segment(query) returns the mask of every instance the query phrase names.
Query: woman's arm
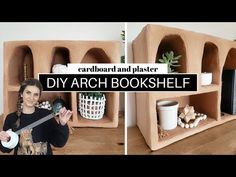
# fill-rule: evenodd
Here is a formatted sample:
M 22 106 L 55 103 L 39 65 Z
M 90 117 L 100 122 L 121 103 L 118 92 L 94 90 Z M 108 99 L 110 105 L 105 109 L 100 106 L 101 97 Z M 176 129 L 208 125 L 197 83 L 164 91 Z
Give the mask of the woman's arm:
M 54 119 L 51 119 L 50 125 L 49 128 L 50 129 L 49 134 L 49 140 L 48 138 L 49 143 L 56 147 L 63 147 L 66 143 L 69 137 L 69 129 L 67 124 L 63 126 L 57 123 L 58 122 Z
M 67 123 L 70 118 L 72 114 L 72 111 L 68 110 L 64 107 L 60 110 L 59 115 L 59 117 L 51 120 L 50 125 L 49 142 L 50 143 L 54 146 L 57 147 L 63 147 L 66 143 L 69 137 L 69 129 Z

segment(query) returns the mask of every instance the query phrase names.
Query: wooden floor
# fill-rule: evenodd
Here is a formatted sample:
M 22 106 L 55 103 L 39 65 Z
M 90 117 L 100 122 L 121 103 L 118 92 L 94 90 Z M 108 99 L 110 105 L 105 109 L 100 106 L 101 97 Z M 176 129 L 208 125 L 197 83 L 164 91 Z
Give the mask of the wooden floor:
M 62 148 L 54 148 L 53 146 L 53 153 L 56 155 L 123 155 L 124 153 L 124 113 L 120 113 L 119 120 L 119 124 L 118 128 L 75 128 L 72 135 L 70 135 L 69 139 L 66 145 Z M 0 129 L 2 129 L 2 125 L 0 125 Z M 0 152 L 1 156 L 3 153 Z
M 202 155 L 211 154 L 217 154 L 236 155 L 236 120 L 233 120 L 222 125 L 212 128 L 184 139 L 174 143 L 170 145 L 156 151 L 151 151 L 146 144 L 144 139 L 142 135 L 137 127 L 128 128 L 128 154 L 146 154 L 153 155 L 158 154 L 156 155 L 165 154 L 171 155 L 184 154 L 204 154 Z

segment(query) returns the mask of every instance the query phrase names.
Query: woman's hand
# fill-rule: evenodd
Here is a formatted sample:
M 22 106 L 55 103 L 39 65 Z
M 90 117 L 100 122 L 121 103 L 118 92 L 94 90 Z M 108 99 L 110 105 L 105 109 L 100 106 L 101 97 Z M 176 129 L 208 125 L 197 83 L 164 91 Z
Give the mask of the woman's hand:
M 68 110 L 64 107 L 60 109 L 59 114 L 59 118 L 57 119 L 58 123 L 59 123 L 64 126 L 69 120 L 71 117 L 73 112 L 70 110 Z
M 8 133 L 5 132 L 7 131 L 1 131 L 0 134 L 0 139 L 1 141 L 5 141 L 5 142 L 9 141 L 10 135 L 9 137 Z

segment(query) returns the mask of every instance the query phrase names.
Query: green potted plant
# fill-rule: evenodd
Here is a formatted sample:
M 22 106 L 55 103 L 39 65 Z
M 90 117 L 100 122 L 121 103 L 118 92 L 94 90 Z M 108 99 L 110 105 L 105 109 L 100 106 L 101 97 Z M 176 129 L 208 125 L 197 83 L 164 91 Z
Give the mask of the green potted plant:
M 79 93 L 79 111 L 82 117 L 87 118 L 85 119 L 98 120 L 102 118 L 104 118 L 103 117 L 105 110 L 105 103 L 106 99 L 104 94 L 100 92 L 83 92 Z
M 172 51 L 168 51 L 170 52 L 166 52 L 162 54 L 162 58 L 156 59 L 156 63 L 166 63 L 168 67 L 168 73 L 171 73 L 176 72 L 174 68 L 177 67 L 181 66 L 177 63 L 179 63 L 179 58 L 180 60 L 181 56 L 182 55 L 174 56 L 174 52 Z

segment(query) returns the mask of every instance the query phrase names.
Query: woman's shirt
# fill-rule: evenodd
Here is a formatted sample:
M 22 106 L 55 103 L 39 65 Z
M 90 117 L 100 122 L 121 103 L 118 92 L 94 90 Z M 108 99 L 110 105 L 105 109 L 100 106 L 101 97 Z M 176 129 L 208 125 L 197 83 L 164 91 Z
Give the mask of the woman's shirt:
M 56 147 L 63 147 L 66 143 L 68 139 L 69 135 L 69 129 L 67 124 L 63 126 L 62 125 L 57 123 L 57 121 L 53 118 L 33 128 L 31 132 L 31 141 L 28 137 L 26 141 L 23 141 L 24 137 L 25 136 L 21 134 L 19 140 L 20 140 L 18 144 L 14 149 L 14 154 L 25 154 L 26 152 L 30 154 L 43 154 L 50 155 L 52 154 L 52 150 L 50 144 L 51 144 Z M 3 130 L 6 131 L 11 128 L 13 132 L 14 132 L 40 119 L 48 115 L 53 112 L 48 110 L 39 108 L 36 108 L 34 113 L 30 114 L 26 114 L 22 113 L 20 117 L 20 125 L 17 129 L 16 127 L 16 123 L 17 117 L 16 112 L 9 114 L 6 118 L 4 123 Z M 7 153 L 11 152 L 12 149 L 4 148 L 0 142 L 0 150 Z

